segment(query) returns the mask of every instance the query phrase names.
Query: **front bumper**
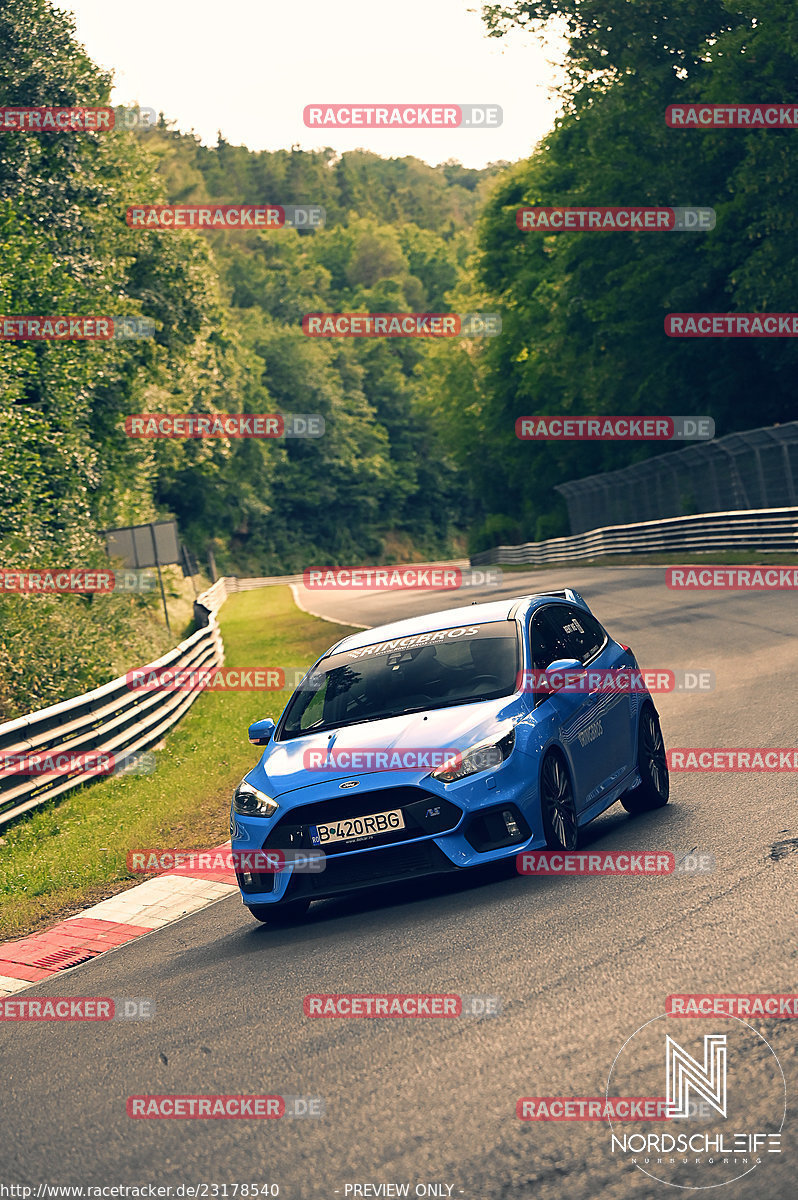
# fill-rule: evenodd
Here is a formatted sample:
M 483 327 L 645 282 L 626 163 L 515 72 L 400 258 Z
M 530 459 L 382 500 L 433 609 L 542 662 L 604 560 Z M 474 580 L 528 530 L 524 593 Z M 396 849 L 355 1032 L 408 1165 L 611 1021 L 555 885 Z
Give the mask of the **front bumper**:
M 312 844 L 308 826 L 319 821 L 342 819 L 401 808 L 405 818 L 405 829 L 376 836 L 363 843 L 334 843 L 326 848 L 324 871 L 301 871 L 288 864 L 283 871 L 237 876 L 244 903 L 261 905 L 302 898 L 321 899 L 365 887 L 476 866 L 545 845 L 535 785 L 531 784 L 528 757 L 516 753 L 492 772 L 445 785 L 422 773 L 377 772 L 359 777 L 359 790 L 341 791 L 339 780 L 309 785 L 280 798 L 282 806 L 271 820 L 232 814 L 232 846 L 234 850 L 279 849 L 320 853 Z

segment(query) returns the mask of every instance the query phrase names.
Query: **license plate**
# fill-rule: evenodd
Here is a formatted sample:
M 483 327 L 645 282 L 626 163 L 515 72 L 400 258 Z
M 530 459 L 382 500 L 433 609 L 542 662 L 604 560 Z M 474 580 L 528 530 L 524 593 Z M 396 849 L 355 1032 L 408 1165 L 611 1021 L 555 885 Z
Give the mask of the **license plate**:
M 343 819 L 333 822 L 309 826 L 311 841 L 315 846 L 328 844 L 332 842 L 351 842 L 371 838 L 383 833 L 392 832 L 403 829 L 405 825 L 402 811 L 399 809 L 355 818 Z

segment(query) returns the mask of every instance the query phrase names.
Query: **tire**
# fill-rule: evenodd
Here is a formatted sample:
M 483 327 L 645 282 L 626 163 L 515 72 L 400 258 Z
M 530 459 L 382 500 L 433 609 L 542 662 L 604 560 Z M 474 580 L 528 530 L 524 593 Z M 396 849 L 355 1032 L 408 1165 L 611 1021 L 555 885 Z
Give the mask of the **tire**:
M 559 754 L 549 753 L 546 757 L 542 767 L 540 788 L 542 821 L 547 847 L 554 850 L 573 851 L 578 846 L 579 834 L 572 786 L 565 764 Z
M 640 785 L 619 798 L 627 812 L 634 815 L 660 808 L 669 801 L 669 777 L 666 752 L 658 717 L 652 705 L 646 704 L 641 714 L 638 738 L 638 755 L 637 764 L 641 779 Z
M 266 904 L 247 906 L 253 917 L 258 921 L 275 925 L 289 925 L 300 921 L 306 914 L 310 905 L 310 900 L 304 899 L 274 904 Z

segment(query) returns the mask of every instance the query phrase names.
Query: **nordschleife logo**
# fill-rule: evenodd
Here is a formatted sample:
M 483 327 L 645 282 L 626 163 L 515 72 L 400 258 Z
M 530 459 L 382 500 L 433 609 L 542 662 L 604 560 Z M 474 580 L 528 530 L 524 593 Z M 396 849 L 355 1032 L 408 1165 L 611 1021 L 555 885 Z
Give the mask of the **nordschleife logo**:
M 770 1043 L 748 1023 L 737 1017 L 695 1019 L 686 1033 L 684 1021 L 664 1014 L 645 1023 L 628 1038 L 615 1057 L 608 1077 L 606 1095 L 664 1096 L 665 1102 L 661 1118 L 633 1124 L 610 1118 L 609 1152 L 613 1158 L 668 1186 L 691 1190 L 714 1188 L 741 1178 L 760 1168 L 765 1173 L 760 1187 L 768 1188 L 767 1173 L 776 1169 L 782 1149 L 782 1130 L 786 1114 L 786 1086 L 782 1068 Z

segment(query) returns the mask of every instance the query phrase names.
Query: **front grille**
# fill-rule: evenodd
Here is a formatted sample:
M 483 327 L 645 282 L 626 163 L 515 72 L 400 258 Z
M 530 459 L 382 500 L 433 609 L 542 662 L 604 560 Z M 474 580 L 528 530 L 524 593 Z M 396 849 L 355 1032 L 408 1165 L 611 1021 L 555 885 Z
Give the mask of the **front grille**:
M 387 846 L 448 832 L 458 824 L 462 816 L 462 809 L 438 795 L 417 787 L 404 786 L 356 793 L 350 792 L 297 807 L 289 811 L 270 832 L 263 845 L 263 849 L 314 849 L 309 829 L 309 825 L 365 816 L 401 808 L 405 824 L 402 830 L 390 830 L 359 842 L 328 842 L 323 848 L 326 855 L 332 857 L 361 848 Z
M 365 886 L 394 882 L 407 878 L 450 871 L 458 869 L 431 840 L 407 845 L 400 845 L 362 852 L 327 860 L 326 869 L 321 873 L 293 875 L 286 900 L 306 896 L 319 899 Z

